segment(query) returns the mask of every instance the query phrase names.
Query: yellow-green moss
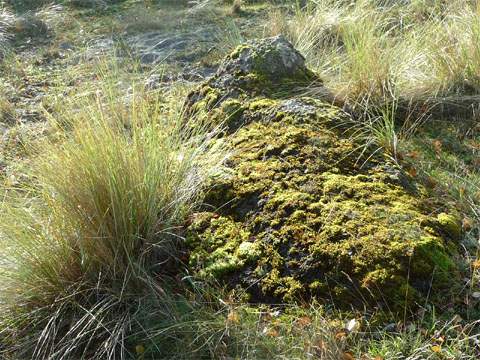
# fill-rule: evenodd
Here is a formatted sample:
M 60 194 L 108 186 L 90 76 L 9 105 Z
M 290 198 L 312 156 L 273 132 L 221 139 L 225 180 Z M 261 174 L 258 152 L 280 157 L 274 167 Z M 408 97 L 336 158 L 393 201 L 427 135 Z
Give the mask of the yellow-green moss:
M 256 111 L 265 107 L 270 108 L 274 106 L 278 103 L 278 101 L 271 99 L 264 98 L 260 98 L 250 102 L 248 105 L 250 111 Z
M 204 276 L 213 276 L 219 278 L 242 267 L 246 262 L 255 258 L 256 254 L 255 245 L 253 244 L 247 249 L 245 244 L 249 241 L 249 232 L 244 229 L 241 224 L 224 217 L 216 217 L 208 213 L 198 214 L 190 230 L 193 234 L 188 239 L 187 243 L 195 245 L 196 250 L 190 257 L 190 266 L 198 271 L 199 275 Z M 197 231 L 200 229 L 204 229 L 204 231 Z
M 453 215 L 444 213 L 440 213 L 437 217 L 437 220 L 441 227 L 451 238 L 455 240 L 459 240 L 461 238 L 462 234 L 462 230 L 461 223 L 457 217 Z
M 455 265 L 445 248 L 443 239 L 430 224 L 435 220 L 422 212 L 418 194 L 409 193 L 385 168 L 386 161 L 379 158 L 370 160 L 362 169 L 356 166 L 355 144 L 326 128 L 314 130 L 304 126 L 287 125 L 280 122 L 266 124 L 251 122 L 229 138 L 236 154 L 230 159 L 234 175 L 212 190 L 205 201 L 219 209 L 220 215 L 206 230 L 196 233 L 197 241 L 191 242 L 192 255 L 197 265 L 202 264 L 200 274 L 217 277 L 220 271 L 224 276 L 229 271 L 227 283 L 244 286 L 257 299 L 274 299 L 286 301 L 312 296 L 329 299 L 334 292 L 337 304 L 361 304 L 367 300 L 374 303 L 387 301 L 392 308 L 401 308 L 418 300 L 419 296 L 427 291 L 431 283 L 437 288 L 446 288 L 456 273 Z M 255 245 L 255 254 L 247 265 L 239 259 L 239 248 L 244 241 Z M 218 244 L 218 250 L 204 251 L 206 244 Z M 220 221 L 230 225 L 221 230 L 217 225 Z
M 262 79 L 261 66 L 252 73 L 238 75 L 226 86 L 221 77 L 210 81 L 226 100 L 215 108 L 213 117 L 228 118 L 232 111 L 237 115 L 225 135 L 234 152 L 228 164 L 232 176 L 214 180 L 206 196 L 207 209 L 216 209 L 201 216 L 190 225 L 187 240 L 191 253 L 190 264 L 193 272 L 202 277 L 216 277 L 232 288 L 243 287 L 253 301 L 292 301 L 313 296 L 347 307 L 386 304 L 392 309 L 402 309 L 419 301 L 429 292 L 431 300 L 437 290 L 448 290 L 458 273 L 453 258 L 455 248 L 444 235 L 448 234 L 450 239 L 457 238 L 458 233 L 445 216 L 432 217 L 422 202 L 422 187 L 409 183 L 398 168 L 380 153 L 366 159 L 360 151 L 362 146 L 346 136 L 339 126 L 347 115 L 340 109 L 317 99 L 291 97 L 290 102 L 274 97 L 251 79 Z

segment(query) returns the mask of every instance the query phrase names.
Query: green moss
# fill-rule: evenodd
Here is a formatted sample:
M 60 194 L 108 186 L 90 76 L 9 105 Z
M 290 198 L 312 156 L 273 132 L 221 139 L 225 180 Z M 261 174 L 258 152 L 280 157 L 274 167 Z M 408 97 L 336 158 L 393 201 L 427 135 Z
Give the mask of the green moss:
M 444 213 L 440 213 L 437 217 L 438 222 L 441 227 L 452 239 L 457 240 L 461 239 L 462 235 L 462 230 L 461 223 L 457 217 L 453 215 Z
M 244 44 L 237 46 L 227 57 L 227 58 L 232 59 L 238 59 L 245 50 L 247 50 L 251 49 L 251 46 L 246 44 Z
M 207 213 L 198 214 L 190 227 L 191 236 L 187 236 L 187 244 L 195 248 L 190 257 L 190 265 L 193 269 L 197 269 L 202 276 L 213 276 L 217 278 L 221 278 L 229 273 L 239 269 L 247 262 L 252 260 L 258 255 L 255 244 L 248 245 L 249 232 L 243 229 L 242 225 L 224 217 L 215 217 L 213 214 Z M 206 230 L 200 232 L 201 228 Z
M 221 95 L 219 90 L 212 87 L 207 84 L 200 87 L 197 92 L 189 94 L 189 98 L 193 99 L 192 104 L 193 105 L 187 110 L 192 113 L 203 112 L 209 112 L 215 107 L 220 104 Z
M 368 289 L 370 291 L 388 299 L 392 307 L 396 309 L 403 309 L 405 306 L 410 307 L 416 302 L 421 300 L 421 294 L 416 289 L 411 286 L 405 277 L 392 274 L 384 269 L 379 269 L 371 272 L 366 275 L 362 283 L 362 288 Z
M 217 122 L 216 120 L 215 123 L 224 123 L 230 129 L 236 129 L 241 125 L 243 112 L 245 111 L 243 104 L 239 100 L 235 99 L 228 99 L 221 103 L 221 107 L 217 108 L 212 116 L 217 118 Z
M 270 108 L 276 105 L 277 101 L 272 99 L 262 98 L 249 102 L 248 106 L 250 107 L 248 107 L 250 111 L 256 111 L 260 109 L 266 108 Z
M 380 159 L 372 159 L 361 169 L 356 165 L 355 144 L 326 128 L 314 130 L 308 127 L 275 123 L 263 124 L 255 121 L 243 127 L 229 138 L 235 153 L 230 160 L 233 176 L 212 192 L 207 201 L 220 209 L 225 221 L 249 235 L 239 236 L 239 230 L 227 237 L 224 232 L 213 226 L 200 233 L 203 240 L 192 248 L 198 264 L 204 262 L 201 275 L 217 276 L 219 265 L 223 276 L 229 270 L 228 282 L 245 287 L 257 299 L 273 297 L 281 302 L 312 296 L 329 299 L 333 292 L 338 305 L 363 304 L 368 298 L 373 304 L 388 299 L 390 307 L 401 309 L 406 303 L 413 304 L 431 283 L 438 289 L 444 289 L 457 272 L 440 234 L 428 225 L 434 220 L 422 212 L 422 205 L 416 195 L 410 193 L 385 170 L 385 162 Z M 244 241 L 255 246 L 255 254 L 247 265 L 240 260 L 240 246 Z M 220 239 L 221 259 L 216 252 L 199 254 L 205 243 L 217 243 L 211 236 Z
M 261 251 L 260 251 L 257 243 L 249 241 L 243 241 L 238 247 L 236 254 L 240 259 L 244 259 L 248 261 L 251 261 L 257 259 L 260 255 L 261 257 Z
M 231 112 L 242 110 L 225 138 L 234 152 L 228 165 L 231 176 L 215 180 L 206 198 L 207 209 L 215 208 L 218 214 L 206 213 L 211 219 L 190 227 L 188 241 L 191 251 L 191 267 L 198 276 L 219 278 L 233 288 L 242 287 L 250 296 L 252 301 L 292 301 L 314 296 L 347 307 L 386 304 L 393 310 L 400 310 L 421 300 L 423 296 L 448 290 L 459 273 L 453 260 L 455 248 L 446 244 L 445 234 L 456 235 L 454 228 L 441 230 L 439 224 L 446 217 L 437 220 L 431 216 L 420 185 L 407 183 L 399 169 L 380 153 L 367 158 L 359 151 L 363 147 L 347 136 L 339 127 L 345 115 L 341 109 L 309 97 L 294 98 L 288 103 L 274 97 L 259 84 L 258 69 L 246 74 L 241 74 L 226 88 L 218 87 L 221 94 L 228 93 L 229 97 L 214 116 L 224 117 Z
M 218 102 L 220 98 L 220 94 L 219 91 L 210 87 L 205 87 L 203 90 L 204 99 L 202 100 L 206 103 L 202 104 L 206 109 L 210 109 L 214 107 Z

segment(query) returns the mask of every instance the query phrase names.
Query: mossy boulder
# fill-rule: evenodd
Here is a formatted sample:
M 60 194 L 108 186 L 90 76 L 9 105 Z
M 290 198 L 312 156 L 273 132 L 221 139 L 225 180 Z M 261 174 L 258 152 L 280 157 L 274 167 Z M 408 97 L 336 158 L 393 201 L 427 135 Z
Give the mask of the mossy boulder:
M 247 102 L 254 97 L 276 98 L 291 94 L 299 87 L 303 87 L 314 83 L 321 84 L 321 80 L 305 66 L 305 60 L 282 35 L 268 39 L 268 41 L 256 40 L 248 42 L 240 46 L 225 58 L 215 76 L 205 83 L 196 91 L 192 92 L 187 100 L 188 108 L 192 111 L 211 111 L 219 107 L 225 102 L 232 99 L 242 103 Z M 237 116 L 242 110 L 237 108 Z
M 254 42 L 239 48 L 227 58 L 217 74 L 189 96 L 188 106 L 191 111 L 208 111 L 209 116 L 226 124 L 224 139 L 232 146 L 233 154 L 227 165 L 226 176 L 213 179 L 206 197 L 205 211 L 195 214 L 188 229 L 187 242 L 190 252 L 190 268 L 198 277 L 217 279 L 231 288 L 240 288 L 254 301 L 278 302 L 299 300 L 314 297 L 334 302 L 337 306 L 387 306 L 391 309 L 402 309 L 406 304 L 410 306 L 439 290 L 450 289 L 458 273 L 454 259 L 458 233 L 449 225 L 445 231 L 444 216 L 436 218 L 424 204 L 422 188 L 416 184 L 385 156 L 378 152 L 373 156 L 360 152 L 362 147 L 340 129 L 349 115 L 339 108 L 319 99 L 300 97 L 284 91 L 280 97 L 275 91 L 279 86 L 321 81 L 305 67 L 300 54 L 283 38 L 277 37 Z M 275 63 L 274 71 L 270 71 L 269 63 Z

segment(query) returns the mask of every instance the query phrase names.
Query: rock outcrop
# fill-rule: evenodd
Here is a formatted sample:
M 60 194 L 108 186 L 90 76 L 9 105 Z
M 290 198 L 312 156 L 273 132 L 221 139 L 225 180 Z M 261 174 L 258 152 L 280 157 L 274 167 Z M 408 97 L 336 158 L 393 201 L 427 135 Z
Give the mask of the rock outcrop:
M 421 186 L 415 184 L 381 153 L 362 155 L 361 146 L 349 137 L 343 128 L 349 115 L 324 100 L 301 96 L 298 89 L 314 83 L 321 87 L 321 80 L 305 67 L 304 59 L 282 36 L 251 42 L 241 46 L 225 59 L 217 74 L 190 95 L 187 104 L 191 112 L 207 111 L 209 116 L 226 125 L 224 139 L 232 146 L 233 154 L 225 170 L 228 175 L 213 180 L 206 199 L 205 211 L 194 214 L 188 230 L 187 241 L 190 251 L 189 266 L 197 276 L 217 279 L 232 289 L 239 289 L 247 294 L 250 300 L 272 302 L 295 301 L 312 297 L 331 301 L 340 306 L 382 306 L 397 309 L 424 299 L 428 293 L 431 299 L 436 290 L 448 289 L 458 273 L 454 260 L 458 234 L 443 225 L 424 204 Z

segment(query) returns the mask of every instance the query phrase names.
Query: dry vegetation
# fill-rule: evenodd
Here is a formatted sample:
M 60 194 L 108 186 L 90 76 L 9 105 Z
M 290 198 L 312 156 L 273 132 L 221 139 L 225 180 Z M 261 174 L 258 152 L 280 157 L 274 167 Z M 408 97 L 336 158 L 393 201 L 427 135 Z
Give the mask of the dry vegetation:
M 377 1 L 365 0 L 351 2 L 321 0 L 313 2 L 311 6 L 298 10 L 290 17 L 280 10 L 271 13 L 268 27 L 273 33 L 284 32 L 302 52 L 314 68 L 321 73 L 338 96 L 351 103 L 367 98 L 421 99 L 428 98 L 463 97 L 477 93 L 479 68 L 478 59 L 479 16 L 476 2 L 439 0 L 402 2 L 386 1 L 381 4 Z

